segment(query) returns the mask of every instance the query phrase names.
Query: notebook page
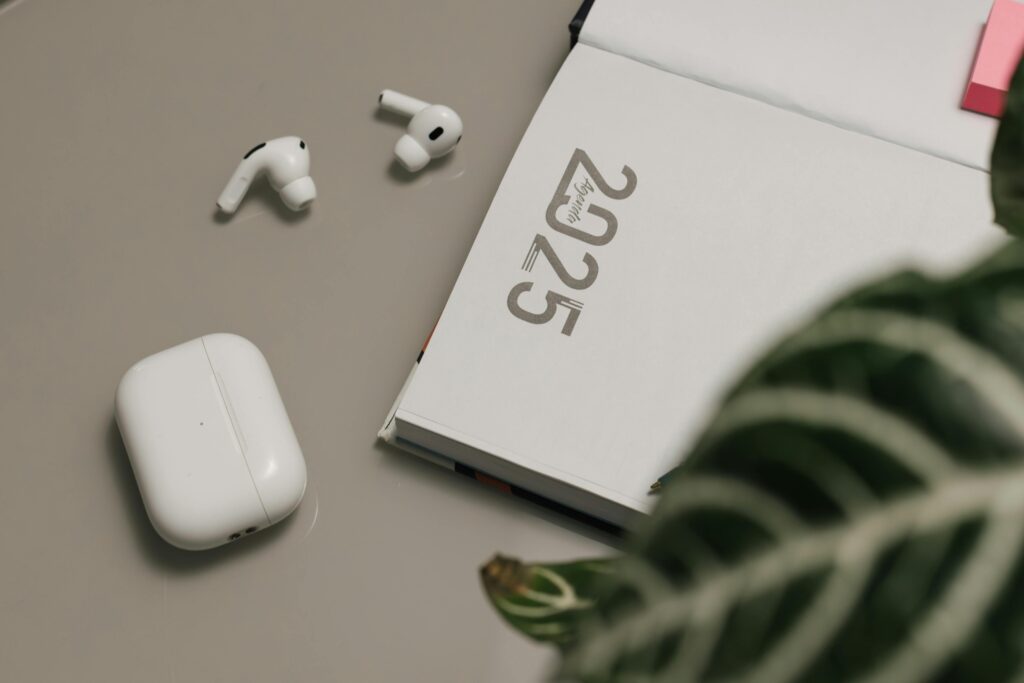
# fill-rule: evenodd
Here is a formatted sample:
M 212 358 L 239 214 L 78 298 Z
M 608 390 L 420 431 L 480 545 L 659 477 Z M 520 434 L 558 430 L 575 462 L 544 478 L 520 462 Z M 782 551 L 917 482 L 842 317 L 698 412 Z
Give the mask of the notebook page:
M 972 167 L 986 170 L 997 121 L 959 106 L 992 0 L 597 0 L 583 27 L 581 41 L 703 82 Z

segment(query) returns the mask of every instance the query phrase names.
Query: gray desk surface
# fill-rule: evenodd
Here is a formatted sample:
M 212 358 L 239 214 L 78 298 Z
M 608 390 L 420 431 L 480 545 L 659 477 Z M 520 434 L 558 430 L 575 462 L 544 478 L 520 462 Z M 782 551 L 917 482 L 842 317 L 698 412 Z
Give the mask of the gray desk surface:
M 376 431 L 444 302 L 513 151 L 568 48 L 566 25 L 578 0 L 347 0 L 217 2 L 11 0 L 0 7 L 0 518 L 0 679 L 6 681 L 514 681 L 536 679 L 551 663 L 549 652 L 512 634 L 491 611 L 478 586 L 476 568 L 497 550 L 538 559 L 564 559 L 609 551 L 594 534 L 375 442 Z M 235 331 L 256 341 L 270 361 L 307 458 L 311 482 L 302 506 L 289 521 L 237 544 L 197 555 L 175 550 L 158 539 L 146 520 L 112 415 L 113 390 L 124 369 L 144 355 L 211 331 Z M 309 215 L 292 215 L 265 189 L 251 194 L 230 222 L 216 219 L 213 202 L 243 151 L 262 139 L 298 134 L 309 142 L 320 196 Z M 401 128 L 374 115 L 377 92 L 387 86 L 453 105 L 466 121 L 465 139 L 455 154 L 412 180 L 391 168 L 391 150 Z

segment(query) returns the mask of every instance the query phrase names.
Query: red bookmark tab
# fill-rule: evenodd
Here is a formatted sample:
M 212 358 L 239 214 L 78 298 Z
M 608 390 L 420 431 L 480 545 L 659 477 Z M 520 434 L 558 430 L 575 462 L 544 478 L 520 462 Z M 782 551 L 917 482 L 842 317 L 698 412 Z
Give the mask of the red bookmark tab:
M 1011 80 L 1024 48 L 1024 5 L 1014 0 L 995 0 L 986 23 L 962 103 L 964 109 L 996 117 L 1001 117 L 1005 104 L 1005 99 Z

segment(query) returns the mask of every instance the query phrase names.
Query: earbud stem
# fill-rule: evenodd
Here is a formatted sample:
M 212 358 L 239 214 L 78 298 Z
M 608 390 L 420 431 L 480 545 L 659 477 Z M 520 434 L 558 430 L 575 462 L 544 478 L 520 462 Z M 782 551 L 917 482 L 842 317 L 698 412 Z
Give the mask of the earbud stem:
M 258 168 L 251 157 L 241 162 L 228 182 L 217 201 L 217 205 L 221 211 L 230 214 L 235 212 L 250 186 L 258 171 Z
M 421 111 L 429 106 L 429 103 L 424 102 L 415 98 L 402 94 L 392 90 L 385 89 L 380 93 L 379 100 L 379 105 L 382 109 L 411 118 Z

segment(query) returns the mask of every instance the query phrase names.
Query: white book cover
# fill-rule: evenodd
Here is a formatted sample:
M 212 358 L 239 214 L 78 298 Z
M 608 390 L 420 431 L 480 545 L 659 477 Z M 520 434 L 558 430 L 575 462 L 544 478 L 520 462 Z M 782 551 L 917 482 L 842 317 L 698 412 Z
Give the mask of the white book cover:
M 774 102 L 705 83 L 590 44 L 585 36 L 564 63 L 514 156 L 421 361 L 397 401 L 381 435 L 430 458 L 458 462 L 619 526 L 652 505 L 649 484 L 679 461 L 732 380 L 768 344 L 837 295 L 867 279 L 897 267 L 951 268 L 1002 238 L 991 222 L 987 174 L 970 166 L 875 135 L 787 109 Z M 988 144 L 972 125 L 952 126 L 957 137 Z

